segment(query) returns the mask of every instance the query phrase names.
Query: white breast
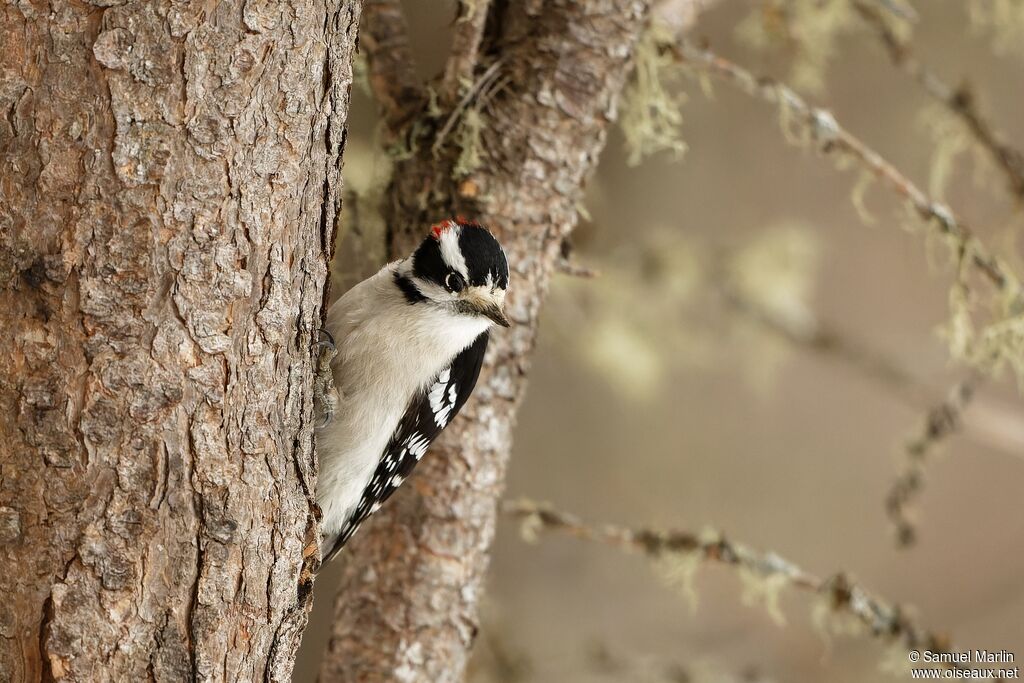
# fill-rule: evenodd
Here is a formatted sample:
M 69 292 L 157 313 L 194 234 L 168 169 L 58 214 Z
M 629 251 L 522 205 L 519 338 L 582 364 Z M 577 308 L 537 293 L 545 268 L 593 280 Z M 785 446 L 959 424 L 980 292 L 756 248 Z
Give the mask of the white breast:
M 341 402 L 332 422 L 317 432 L 317 449 L 320 468 L 316 499 L 323 512 L 322 531 L 326 537 L 338 532 L 359 501 L 391 436 L 414 395 L 421 390 L 463 350 L 489 327 L 487 320 L 448 312 L 427 302 L 410 305 L 394 283 L 395 262 L 350 290 L 331 306 L 326 327 L 337 343 L 338 353 L 332 367 Z

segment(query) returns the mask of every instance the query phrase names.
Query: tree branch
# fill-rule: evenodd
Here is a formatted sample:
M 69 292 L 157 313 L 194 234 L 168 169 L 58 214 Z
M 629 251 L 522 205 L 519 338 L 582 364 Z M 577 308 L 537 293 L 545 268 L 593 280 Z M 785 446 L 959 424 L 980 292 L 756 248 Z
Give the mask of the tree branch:
M 921 384 L 899 363 L 883 354 L 852 339 L 839 330 L 815 320 L 800 323 L 766 309 L 747 299 L 723 283 L 719 288 L 727 305 L 735 312 L 757 322 L 760 326 L 797 347 L 842 360 L 892 391 L 902 400 L 912 406 L 918 407 L 928 398 L 930 388 Z
M 957 383 L 944 401 L 928 408 L 921 431 L 905 445 L 906 467 L 890 488 L 885 500 L 886 511 L 896 530 L 898 545 L 905 547 L 915 542 L 915 529 L 907 510 L 923 489 L 924 472 L 933 451 L 944 439 L 965 428 L 969 437 L 983 445 L 1017 457 L 1024 455 L 1024 422 L 1015 408 L 975 397 L 984 377 L 974 372 L 969 377 Z M 898 361 L 849 337 L 838 329 L 815 320 L 798 322 L 766 309 L 747 299 L 723 282 L 719 282 L 718 288 L 727 305 L 737 313 L 756 322 L 765 329 L 795 346 L 842 361 L 884 386 L 909 407 L 919 409 L 933 400 L 935 388 L 907 371 Z M 968 404 L 977 404 L 968 412 Z
M 380 106 L 386 128 L 392 135 L 396 135 L 405 128 L 412 119 L 421 112 L 427 101 L 426 90 L 416 74 L 415 65 L 408 43 L 408 33 L 404 13 L 399 0 L 365 0 L 362 16 L 362 27 L 360 35 L 360 46 L 366 53 L 371 89 Z
M 851 0 L 854 9 L 874 32 L 893 64 L 901 69 L 921 85 L 926 92 L 941 103 L 961 121 L 977 142 L 989 155 L 1005 176 L 1010 192 L 1020 200 L 1024 200 L 1024 156 L 1000 137 L 979 111 L 973 93 L 966 83 L 955 89 L 915 57 L 909 44 L 898 36 L 875 5 L 865 0 Z
M 491 0 L 459 0 L 459 14 L 455 24 L 451 53 L 448 58 L 439 90 L 441 101 L 445 103 L 453 103 L 457 98 L 461 90 L 469 85 L 473 80 L 474 71 L 479 64 L 479 52 L 491 4 Z
M 797 347 L 841 361 L 860 371 L 866 376 L 891 391 L 893 395 L 910 408 L 921 409 L 933 403 L 937 387 L 916 377 L 897 360 L 872 347 L 863 344 L 835 326 L 818 320 L 797 322 L 757 305 L 723 283 L 718 287 L 726 304 L 736 312 L 756 322 L 765 329 Z M 1024 422 L 1017 407 L 977 395 L 971 402 L 975 406 L 969 411 L 958 411 L 965 433 L 976 442 L 987 447 L 1019 458 L 1024 456 Z M 981 384 L 981 375 L 972 374 L 968 382 L 976 388 Z M 945 430 L 942 436 L 950 435 L 953 430 Z
M 728 539 L 720 534 L 699 533 L 683 530 L 659 531 L 646 528 L 633 529 L 616 525 L 590 526 L 574 516 L 529 500 L 505 501 L 501 506 L 504 513 L 522 521 L 524 534 L 528 539 L 542 532 L 559 533 L 641 554 L 654 561 L 672 556 L 722 564 L 742 570 L 755 577 L 824 597 L 833 615 L 852 617 L 872 637 L 890 642 L 900 642 L 908 649 L 950 652 L 951 644 L 947 637 L 927 630 L 919 625 L 900 607 L 870 593 L 841 572 L 827 578 L 820 578 L 772 552 L 762 553 Z
M 481 594 L 511 445 L 512 426 L 523 395 L 542 302 L 565 239 L 575 225 L 583 185 L 600 155 L 618 98 L 631 66 L 633 48 L 646 25 L 648 6 L 644 0 L 615 0 L 585 4 L 572 0 L 546 0 L 542 3 L 500 3 L 489 28 L 499 49 L 482 67 L 501 61 L 501 87 L 487 88 L 487 106 L 474 109 L 474 126 L 464 117 L 454 122 L 444 143 L 436 146 L 437 125 L 411 126 L 410 155 L 397 161 L 383 208 L 391 257 L 405 256 L 437 218 L 460 213 L 478 219 L 492 230 L 504 246 L 512 272 L 506 307 L 514 327 L 493 332 L 484 367 L 474 396 L 425 457 L 409 481 L 348 545 L 330 645 L 320 671 L 323 681 L 369 681 L 403 679 L 442 682 L 461 680 L 477 624 L 477 606 Z
M 935 447 L 945 438 L 959 430 L 963 421 L 964 412 L 974 395 L 980 378 L 973 376 L 957 383 L 943 402 L 929 409 L 920 432 L 906 444 L 904 451 L 906 456 L 904 470 L 891 486 L 885 502 L 886 511 L 894 526 L 899 547 L 908 547 L 916 541 L 916 529 L 908 513 L 909 506 L 922 491 L 925 468 Z
M 998 259 L 987 251 L 968 226 L 945 205 L 931 198 L 876 152 L 842 127 L 828 110 L 811 106 L 789 87 L 770 78 L 758 78 L 741 66 L 683 40 L 665 48 L 675 52 L 680 59 L 694 68 L 732 84 L 747 94 L 781 106 L 787 114 L 795 115 L 806 127 L 812 139 L 824 154 L 835 154 L 856 162 L 912 207 L 924 222 L 935 226 L 939 233 L 953 239 L 968 262 L 998 289 L 1019 298 L 1021 293 L 1016 279 Z

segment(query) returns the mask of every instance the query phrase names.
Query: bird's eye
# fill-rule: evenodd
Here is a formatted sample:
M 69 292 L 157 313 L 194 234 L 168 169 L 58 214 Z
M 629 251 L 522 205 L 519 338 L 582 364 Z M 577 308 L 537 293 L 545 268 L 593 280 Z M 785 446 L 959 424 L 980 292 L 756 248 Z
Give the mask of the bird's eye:
M 465 283 L 461 275 L 455 272 L 449 272 L 445 279 L 445 286 L 450 292 L 457 293 L 461 291 L 465 287 Z

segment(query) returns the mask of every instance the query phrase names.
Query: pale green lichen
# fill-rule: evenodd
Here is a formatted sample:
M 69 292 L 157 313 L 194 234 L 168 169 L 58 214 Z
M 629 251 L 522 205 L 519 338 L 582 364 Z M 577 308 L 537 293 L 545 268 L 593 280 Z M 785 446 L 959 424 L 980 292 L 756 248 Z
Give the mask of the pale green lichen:
M 874 184 L 876 180 L 873 174 L 865 170 L 859 174 L 858 179 L 851 192 L 851 201 L 861 221 L 866 225 L 873 225 L 877 222 L 874 216 L 867 207 L 866 197 L 869 190 Z
M 1008 368 L 1016 376 L 1020 391 L 1024 391 L 1024 314 L 1018 314 L 994 322 L 984 327 L 977 336 L 975 347 L 973 353 L 980 361 L 990 365 L 994 374 L 1000 373 L 1004 368 Z
M 785 141 L 789 144 L 800 147 L 807 147 L 811 140 L 811 132 L 803 117 L 795 116 L 792 108 L 784 98 L 779 98 L 777 103 L 778 125 Z
M 744 300 L 776 317 L 784 318 L 794 326 L 805 328 L 814 323 L 810 303 L 817 277 L 821 246 L 815 232 L 802 224 L 792 223 L 768 227 L 758 233 L 732 257 L 728 268 L 730 284 Z
M 770 399 L 781 371 L 794 355 L 794 347 L 777 335 L 766 335 L 757 315 L 764 315 L 783 322 L 787 328 L 810 334 L 816 324 L 811 305 L 817 279 L 820 245 L 815 232 L 800 223 L 771 226 L 763 230 L 733 255 L 727 266 L 728 286 L 747 307 L 760 312 L 756 315 L 733 316 L 729 332 L 735 347 L 741 350 L 739 357 L 744 377 L 757 396 Z
M 780 605 L 782 590 L 789 585 L 789 578 L 783 574 L 763 574 L 746 567 L 740 567 L 738 573 L 742 587 L 741 600 L 747 607 L 763 607 L 776 625 L 784 626 L 786 621 Z
M 702 563 L 702 556 L 697 552 L 675 552 L 664 554 L 652 561 L 653 568 L 658 577 L 666 586 L 680 594 L 689 606 L 692 614 L 697 612 L 699 599 L 695 581 L 697 573 Z
M 427 107 L 425 112 L 427 117 L 433 119 L 437 119 L 441 117 L 444 112 L 440 105 L 439 95 L 435 87 L 428 85 L 426 87 L 428 98 Z
M 677 232 L 655 229 L 650 237 L 595 264 L 600 274 L 597 278 L 558 278 L 551 294 L 550 307 L 559 311 L 550 327 L 573 351 L 571 358 L 607 380 L 612 387 L 630 400 L 641 401 L 654 398 L 672 369 L 704 364 L 715 351 L 716 343 L 711 333 L 704 327 L 684 324 L 696 299 L 705 273 L 702 265 L 706 260 L 691 242 Z M 591 306 L 592 301 L 601 301 L 600 306 Z
M 821 638 L 827 653 L 832 651 L 834 637 L 857 638 L 867 634 L 868 630 L 864 623 L 853 614 L 846 610 L 836 610 L 831 594 L 819 594 L 812 603 L 811 612 L 811 622 L 813 628 Z
M 676 85 L 681 73 L 675 58 L 661 47 L 672 42 L 672 30 L 656 22 L 639 39 L 636 50 L 634 77 L 624 90 L 620 107 L 619 125 L 624 135 L 628 166 L 635 166 L 646 158 L 666 151 L 678 160 L 685 152 L 686 146 L 681 137 L 680 130 L 683 120 L 681 109 L 683 95 Z
M 369 144 L 358 138 L 351 138 L 347 144 L 345 154 L 346 178 L 342 211 L 339 216 L 334 258 L 332 264 L 332 291 L 342 292 L 371 274 L 379 264 L 387 260 L 385 243 L 386 225 L 381 211 L 384 198 L 391 178 L 392 158 L 383 152 L 377 144 Z
M 456 178 L 462 178 L 470 175 L 479 168 L 482 163 L 481 144 L 481 135 L 485 125 L 482 114 L 476 108 L 469 108 L 464 112 L 459 121 L 455 136 L 459 146 L 460 152 L 453 169 L 453 173 Z
M 968 361 L 997 375 L 1008 369 L 1016 378 L 1021 391 L 1024 391 L 1024 295 L 1019 281 L 1015 280 L 1007 283 L 1001 293 L 992 304 L 989 318 L 974 335 L 962 353 Z
M 413 121 L 409 134 L 396 137 L 384 148 L 385 153 L 395 162 L 400 162 L 410 159 L 415 156 L 419 148 L 419 142 L 421 138 L 428 129 L 426 125 L 422 119 L 418 118 Z
M 352 62 L 353 82 L 357 89 L 365 95 L 372 98 L 373 94 L 369 79 L 369 69 L 367 59 L 365 54 L 357 52 L 353 57 Z
M 558 312 L 549 326 L 574 352 L 568 357 L 606 379 L 613 388 L 632 401 L 651 400 L 673 372 L 731 367 L 737 357 L 751 388 L 767 398 L 779 373 L 793 353 L 790 345 L 775 335 L 765 334 L 762 323 L 748 315 L 722 315 L 708 310 L 708 304 L 717 302 L 716 291 L 725 284 L 753 307 L 800 329 L 810 329 L 814 323 L 810 308 L 816 276 L 819 247 L 814 231 L 801 225 L 785 224 L 760 230 L 744 247 L 716 257 L 711 250 L 674 231 L 657 229 L 649 238 L 594 264 L 601 275 L 593 279 L 557 279 L 549 305 Z
M 970 286 L 968 264 L 974 258 L 973 243 L 969 243 L 961 252 L 957 277 L 949 295 L 950 317 L 940 329 L 940 334 L 946 338 L 952 356 L 990 374 L 997 376 L 1008 370 L 1015 376 L 1020 390 L 1024 393 L 1024 292 L 1019 281 L 1011 274 L 1008 268 L 1002 268 L 1006 283 L 993 295 L 986 297 L 977 289 Z
M 943 262 L 961 264 L 958 280 L 950 295 L 950 319 L 942 331 L 949 341 L 951 356 L 991 373 L 1010 368 L 1024 389 L 1024 346 L 1021 342 L 1021 311 L 993 305 L 993 296 L 1019 302 L 1022 296 L 1019 284 L 1015 282 L 1010 268 L 1002 262 L 998 269 L 1005 282 L 994 288 L 991 281 L 977 284 L 984 296 L 967 287 L 967 278 L 981 273 L 976 263 L 988 261 L 992 257 L 978 251 L 981 247 L 973 238 L 965 243 L 962 231 L 949 208 L 938 202 L 931 202 L 924 208 L 907 199 L 903 202 L 904 218 L 902 225 L 908 232 L 924 234 L 925 253 L 934 268 L 945 268 Z M 788 107 L 780 106 L 780 124 L 785 131 L 796 125 L 796 131 L 787 131 L 787 138 L 803 147 L 818 137 L 807 132 L 813 126 L 808 120 L 792 116 Z M 938 185 L 944 184 L 949 172 L 941 166 L 953 164 L 949 159 L 960 153 L 964 146 L 957 144 L 939 152 L 936 163 L 940 167 L 934 179 Z M 840 148 L 839 153 L 830 155 L 837 169 L 846 170 L 855 165 L 855 159 Z M 856 206 L 858 193 L 855 187 L 852 197 Z
M 629 323 L 628 319 L 621 320 L 608 316 L 595 321 L 582 341 L 585 358 L 592 368 L 600 369 L 619 391 L 635 401 L 651 397 L 660 383 L 664 362 L 651 338 L 638 327 Z
M 924 108 L 920 115 L 921 127 L 927 131 L 932 141 L 933 151 L 930 167 L 929 190 L 934 197 L 943 198 L 956 169 L 956 162 L 962 154 L 971 148 L 973 140 L 961 121 L 952 115 L 946 106 L 940 103 L 931 103 Z
M 993 39 L 993 47 L 998 53 L 1013 54 L 1024 57 L 1024 0 L 974 0 L 965 3 L 971 22 L 978 30 L 990 33 Z
M 750 13 L 737 25 L 736 34 L 739 40 L 756 49 L 777 51 L 792 57 L 788 79 L 797 89 L 820 94 L 825 88 L 825 71 L 836 54 L 839 38 L 859 26 L 849 0 L 761 0 Z
M 913 665 L 908 656 L 908 646 L 903 640 L 893 639 L 885 645 L 879 660 L 878 667 L 881 672 L 890 676 L 897 680 L 912 680 L 911 670 Z
M 997 168 L 993 164 L 991 156 L 967 127 L 962 119 L 951 112 L 946 104 L 933 102 L 923 108 L 920 117 L 921 127 L 930 135 L 933 151 L 929 179 L 929 191 L 932 196 L 942 199 L 955 178 L 959 162 L 965 155 L 969 155 L 972 172 L 971 179 L 975 187 L 985 189 L 997 188 L 1000 183 L 992 182 Z
M 535 544 L 539 542 L 540 535 L 544 528 L 544 523 L 539 511 L 523 516 L 519 528 L 521 540 L 529 544 Z
M 581 220 L 589 222 L 593 220 L 591 213 L 584 199 L 580 198 L 575 203 L 575 209 L 578 216 Z
M 480 0 L 459 0 L 464 10 L 460 12 L 460 14 L 458 21 L 463 22 L 469 21 L 476 13 L 480 6 Z

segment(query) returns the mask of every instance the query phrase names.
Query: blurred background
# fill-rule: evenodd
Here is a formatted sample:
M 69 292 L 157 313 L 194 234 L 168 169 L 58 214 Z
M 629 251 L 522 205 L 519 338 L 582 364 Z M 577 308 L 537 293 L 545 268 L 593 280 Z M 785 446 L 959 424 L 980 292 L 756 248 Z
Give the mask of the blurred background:
M 722 531 L 731 540 L 780 555 L 821 577 L 844 571 L 874 592 L 907 606 L 924 626 L 952 636 L 956 649 L 1005 649 L 1024 657 L 1024 403 L 1010 372 L 980 384 L 959 429 L 929 450 L 924 485 L 909 508 L 916 532 L 916 543 L 900 549 L 884 502 L 907 460 L 907 444 L 922 434 L 926 417 L 970 372 L 949 353 L 951 267 L 943 250 L 910 220 L 888 191 L 781 135 L 778 111 L 729 87 L 666 71 L 661 80 L 682 118 L 666 150 L 637 160 L 620 128 L 613 132 L 588 196 L 571 260 L 601 273 L 595 278 L 556 276 L 543 320 L 527 399 L 520 414 L 506 497 L 539 500 L 598 524 Z M 745 588 L 734 569 L 705 563 L 693 577 L 696 605 L 641 556 L 553 534 L 527 544 L 514 519 L 501 518 L 470 681 L 833 681 L 837 683 L 907 678 L 887 671 L 905 656 L 873 638 L 831 635 L 814 619 L 815 596 L 786 589 L 779 603 L 783 624 Z M 876 37 L 844 1 L 718 1 L 702 14 L 691 36 L 757 73 L 785 79 L 918 183 L 944 199 L 1020 274 L 1021 211 L 994 165 L 967 142 L 962 126 L 889 60 Z M 953 86 L 969 82 L 987 119 L 1015 146 L 1024 148 L 1024 4 L 1010 0 L 930 0 L 918 3 L 911 45 L 919 59 Z M 372 204 L 387 178 L 387 157 L 378 150 L 374 104 L 356 88 L 345 170 L 349 196 L 342 254 L 379 265 Z M 453 13 L 441 3 L 408 3 L 407 11 L 423 76 L 442 68 Z M 326 640 L 338 567 L 321 576 L 296 680 L 312 680 Z M 824 329 L 871 358 L 899 370 L 888 380 L 841 352 L 809 348 L 791 339 Z M 334 294 L 364 274 L 340 264 Z M 792 27 L 772 29 L 779 6 L 790 7 Z

